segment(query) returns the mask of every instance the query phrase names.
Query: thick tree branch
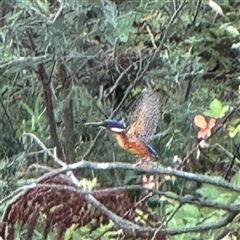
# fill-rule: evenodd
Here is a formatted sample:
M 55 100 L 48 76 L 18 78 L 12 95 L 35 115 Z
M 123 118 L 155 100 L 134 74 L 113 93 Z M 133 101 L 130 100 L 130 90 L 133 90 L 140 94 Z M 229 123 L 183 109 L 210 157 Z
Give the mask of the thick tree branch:
M 162 174 L 172 176 L 180 177 L 186 179 L 203 183 L 206 183 L 220 187 L 221 187 L 232 190 L 233 191 L 240 192 L 240 188 L 239 188 L 219 177 L 217 178 L 213 178 L 212 176 L 208 176 L 199 174 L 193 174 L 193 173 L 176 170 L 162 167 L 157 167 L 152 169 L 146 170 L 148 169 L 143 169 L 140 167 L 136 167 L 131 164 L 123 163 L 119 162 L 111 163 L 101 163 L 86 161 L 82 160 L 82 161 L 69 165 L 65 168 L 52 171 L 51 173 L 47 173 L 47 175 L 52 176 L 69 171 L 70 171 L 83 168 L 89 168 L 97 170 L 103 169 L 102 170 L 118 169 L 135 170 L 143 173 L 154 174 Z
M 204 175 L 181 171 L 158 166 L 151 169 L 143 169 L 140 167 L 133 166 L 132 164 L 126 163 L 117 162 L 111 163 L 104 163 L 92 162 L 83 160 L 73 164 L 67 165 L 63 162 L 51 151 L 45 147 L 45 146 L 33 133 L 28 133 L 24 135 L 30 136 L 37 142 L 40 147 L 44 150 L 58 163 L 64 168 L 60 169 L 57 169 L 45 174 L 43 177 L 44 178 L 52 177 L 61 173 L 65 173 L 71 171 L 83 168 L 89 168 L 97 170 L 124 169 L 130 170 L 134 170 L 145 173 L 152 174 L 162 174 L 172 176 L 180 177 L 186 179 L 203 183 L 206 183 L 220 187 L 232 190 L 233 191 L 240 192 L 240 188 L 237 187 L 222 178 L 218 177 L 219 178 L 213 178 L 212 176 L 208 176 Z
M 52 94 L 50 85 L 50 81 L 46 72 L 44 65 L 41 62 L 38 67 L 38 73 L 43 86 L 44 96 L 45 103 L 47 112 L 47 116 L 50 129 L 50 135 L 54 145 L 55 146 L 57 147 L 57 154 L 60 159 L 64 159 L 64 158 L 61 145 L 59 140 L 56 128 L 56 123 L 55 119 L 54 114 L 52 99 Z

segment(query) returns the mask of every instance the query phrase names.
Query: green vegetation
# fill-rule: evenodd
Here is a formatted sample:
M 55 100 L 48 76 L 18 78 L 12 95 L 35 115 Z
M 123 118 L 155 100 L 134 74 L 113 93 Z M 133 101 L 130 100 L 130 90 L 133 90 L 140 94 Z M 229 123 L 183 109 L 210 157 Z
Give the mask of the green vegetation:
M 100 0 L 11 0 L 0 3 L 0 168 L 0 236 L 4 239 L 187 239 L 240 239 L 240 196 L 240 110 L 240 33 L 240 2 L 230 0 L 198 0 L 194 1 L 174 0 Z M 144 88 L 152 88 L 160 99 L 161 119 L 151 144 L 161 158 L 155 160 L 153 169 L 132 166 L 138 159 L 120 148 L 112 134 L 95 125 L 84 125 L 90 122 L 101 122 L 107 118 L 120 120 L 129 127 L 134 108 Z M 204 130 L 211 131 L 203 141 L 197 139 L 198 129 L 194 124 L 195 115 L 203 115 L 206 119 Z M 210 118 L 216 119 L 216 125 L 210 129 L 207 124 Z M 155 189 L 143 189 L 153 184 Z

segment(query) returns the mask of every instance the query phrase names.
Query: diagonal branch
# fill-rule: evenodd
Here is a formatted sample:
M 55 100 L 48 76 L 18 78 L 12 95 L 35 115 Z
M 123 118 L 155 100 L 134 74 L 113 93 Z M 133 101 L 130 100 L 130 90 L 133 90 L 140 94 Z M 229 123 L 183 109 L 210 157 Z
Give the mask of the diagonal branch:
M 38 73 L 43 86 L 44 96 L 45 103 L 47 112 L 47 116 L 50 129 L 50 135 L 54 145 L 55 146 L 57 147 L 57 154 L 59 158 L 64 159 L 64 156 L 62 151 L 62 147 L 59 140 L 56 128 L 56 123 L 55 119 L 54 114 L 52 99 L 52 95 L 50 83 L 50 79 L 49 79 L 47 74 L 43 63 L 40 63 L 38 67 Z

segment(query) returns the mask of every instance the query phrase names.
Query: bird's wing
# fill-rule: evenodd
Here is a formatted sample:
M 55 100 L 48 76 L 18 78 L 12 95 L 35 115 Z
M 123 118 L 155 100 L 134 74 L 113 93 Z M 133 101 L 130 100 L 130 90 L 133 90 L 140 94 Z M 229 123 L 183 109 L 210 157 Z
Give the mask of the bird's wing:
M 130 126 L 127 132 L 128 136 L 132 137 L 144 142 L 148 142 L 153 136 L 155 132 L 159 119 L 160 114 L 159 105 L 159 100 L 157 96 L 152 90 L 148 89 L 149 90 L 145 90 L 143 97 L 140 99 L 136 106 L 136 108 L 133 114 L 132 121 Z

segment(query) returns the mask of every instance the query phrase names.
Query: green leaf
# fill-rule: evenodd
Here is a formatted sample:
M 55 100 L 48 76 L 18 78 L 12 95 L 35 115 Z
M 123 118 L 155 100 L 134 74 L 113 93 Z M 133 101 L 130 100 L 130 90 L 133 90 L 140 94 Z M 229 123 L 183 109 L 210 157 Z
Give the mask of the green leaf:
M 222 107 L 222 111 L 224 114 L 224 116 L 227 111 L 228 111 L 229 107 L 227 104 L 226 106 L 224 106 Z
M 97 178 L 92 179 L 94 180 L 89 180 L 85 178 L 84 178 L 79 182 L 81 186 L 82 186 L 84 190 L 89 191 L 91 191 L 95 186 L 96 188 L 97 182 Z
M 128 35 L 125 33 L 121 33 L 120 37 L 119 35 L 119 40 L 124 43 L 126 43 L 128 40 Z
M 207 184 L 204 184 L 201 188 L 197 190 L 198 193 L 202 195 L 202 196 L 211 200 L 213 200 L 217 198 L 221 193 L 221 189 L 217 187 Z
M 194 205 L 189 204 L 185 204 L 178 210 L 174 217 L 169 223 L 170 225 L 168 226 L 179 226 L 184 225 L 185 227 L 186 223 L 188 226 L 195 226 L 198 222 L 200 217 L 200 213 L 198 207 Z
M 235 128 L 234 126 L 230 126 L 228 127 L 229 135 L 232 139 L 233 138 L 237 135 L 236 134 L 240 133 L 240 125 L 239 125 Z
M 232 197 L 232 192 L 224 188 L 215 186 L 208 184 L 204 184 L 201 188 L 197 190 L 198 193 L 209 200 L 215 201 L 219 203 L 228 203 L 229 201 Z
M 219 100 L 215 98 L 211 103 L 210 106 L 209 106 L 212 111 L 214 111 L 218 110 L 222 108 L 222 104 Z
M 228 111 L 229 107 L 228 105 L 224 106 L 222 104 L 219 100 L 215 98 L 210 104 L 209 108 L 211 109 L 206 111 L 205 110 L 204 115 L 215 118 L 222 118 L 225 114 Z
M 49 12 L 49 6 L 48 1 L 44 0 L 38 0 L 37 3 L 41 10 L 42 10 L 47 13 Z
M 201 215 L 205 218 L 210 217 L 214 214 L 215 211 L 216 210 L 211 208 L 205 207 L 201 208 L 200 211 Z
M 231 182 L 235 187 L 240 187 L 240 170 L 232 177 Z
M 130 35 L 130 34 L 135 33 L 138 31 L 133 27 L 133 23 L 135 19 L 135 15 L 137 15 L 131 11 L 129 14 L 122 15 L 117 18 L 116 33 L 118 40 L 124 43 L 126 43 L 127 42 Z

